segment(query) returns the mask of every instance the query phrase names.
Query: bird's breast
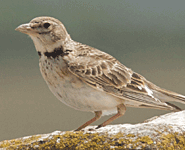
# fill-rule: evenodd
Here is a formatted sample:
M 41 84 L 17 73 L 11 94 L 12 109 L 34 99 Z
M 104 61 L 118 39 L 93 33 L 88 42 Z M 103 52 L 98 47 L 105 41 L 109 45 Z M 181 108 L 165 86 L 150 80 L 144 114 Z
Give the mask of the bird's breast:
M 39 65 L 40 67 L 41 73 L 47 84 L 49 88 L 56 97 L 61 101 L 67 105 L 76 109 L 83 111 L 90 111 L 111 110 L 115 108 L 119 103 L 120 105 L 120 100 L 117 98 L 111 95 L 93 88 L 85 83 L 79 78 L 73 74 L 69 71 L 66 64 L 61 57 L 55 58 L 57 59 L 51 59 L 46 57 L 42 57 L 41 56 Z

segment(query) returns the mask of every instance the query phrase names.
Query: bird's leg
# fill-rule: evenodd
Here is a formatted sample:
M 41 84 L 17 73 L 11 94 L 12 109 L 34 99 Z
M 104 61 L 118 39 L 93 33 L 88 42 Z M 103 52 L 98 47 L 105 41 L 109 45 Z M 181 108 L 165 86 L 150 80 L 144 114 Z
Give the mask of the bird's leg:
M 126 108 L 124 104 L 121 104 L 117 106 L 118 113 L 107 120 L 101 124 L 96 127 L 96 129 L 103 127 L 109 124 L 116 119 L 124 115 L 126 111 Z
M 95 112 L 95 117 L 85 123 L 81 126 L 74 131 L 78 131 L 84 128 L 97 120 L 101 118 L 102 112 L 103 111 L 95 111 L 94 114 Z

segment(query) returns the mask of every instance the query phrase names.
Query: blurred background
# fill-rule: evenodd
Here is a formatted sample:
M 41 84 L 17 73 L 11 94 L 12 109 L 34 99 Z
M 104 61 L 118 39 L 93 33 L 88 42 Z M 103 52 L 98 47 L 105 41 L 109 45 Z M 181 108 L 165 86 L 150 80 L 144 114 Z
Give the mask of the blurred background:
M 39 59 L 32 41 L 27 35 L 17 32 L 14 30 L 18 25 L 28 22 L 35 17 L 42 16 L 51 16 L 57 18 L 63 22 L 72 38 L 77 41 L 97 48 L 114 56 L 125 65 L 135 71 L 145 76 L 146 78 L 159 86 L 185 95 L 185 27 L 185 1 L 159 0 L 152 1 L 144 0 L 137 1 L 123 0 L 55 0 L 34 0 L 30 1 L 20 0 L 13 1 L 11 0 L 1 1 L 0 10 L 0 92 L 0 141 L 35 134 L 52 132 L 58 129 L 62 131 L 75 129 L 93 117 L 94 113 L 77 111 L 65 105 L 55 98 L 48 88 L 40 73 L 38 63 Z M 158 115 L 168 113 L 169 111 L 146 109 L 127 108 L 126 114 L 111 124 L 140 123 L 149 118 Z M 111 116 L 101 118 L 94 125 L 101 123 Z M 177 104 L 180 108 L 185 109 L 185 105 L 181 104 Z

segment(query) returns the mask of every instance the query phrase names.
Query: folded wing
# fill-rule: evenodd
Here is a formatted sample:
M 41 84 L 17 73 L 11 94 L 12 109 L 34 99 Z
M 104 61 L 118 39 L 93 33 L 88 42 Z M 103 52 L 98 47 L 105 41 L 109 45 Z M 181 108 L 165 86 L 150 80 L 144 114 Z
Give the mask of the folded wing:
M 73 60 L 68 63 L 68 68 L 73 74 L 77 76 L 86 83 L 95 88 L 98 90 L 100 90 L 104 91 L 121 99 L 130 100 L 134 102 L 132 103 L 140 103 L 141 106 L 146 107 L 151 107 L 161 109 L 174 110 L 179 109 L 178 107 L 174 106 L 163 101 L 154 96 L 154 92 L 149 88 L 147 80 L 142 76 L 134 72 L 130 69 L 126 67 L 109 54 L 100 51 L 96 49 L 92 49 L 88 51 L 89 50 L 85 49 L 85 54 L 83 51 L 76 56 Z

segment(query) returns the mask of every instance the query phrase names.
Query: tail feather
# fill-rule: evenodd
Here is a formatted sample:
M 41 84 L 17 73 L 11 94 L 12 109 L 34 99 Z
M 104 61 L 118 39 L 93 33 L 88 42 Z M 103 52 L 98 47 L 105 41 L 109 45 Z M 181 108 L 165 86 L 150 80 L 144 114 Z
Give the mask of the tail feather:
M 181 103 L 185 104 L 185 96 L 177 93 L 162 89 L 158 89 L 156 90 L 152 90 L 155 97 L 156 97 L 161 100 L 161 101 L 166 102 L 172 101 Z
M 173 107 L 174 108 L 173 111 L 178 112 L 176 111 L 181 111 L 182 109 L 175 105 L 168 102 L 164 102 L 167 104 Z

